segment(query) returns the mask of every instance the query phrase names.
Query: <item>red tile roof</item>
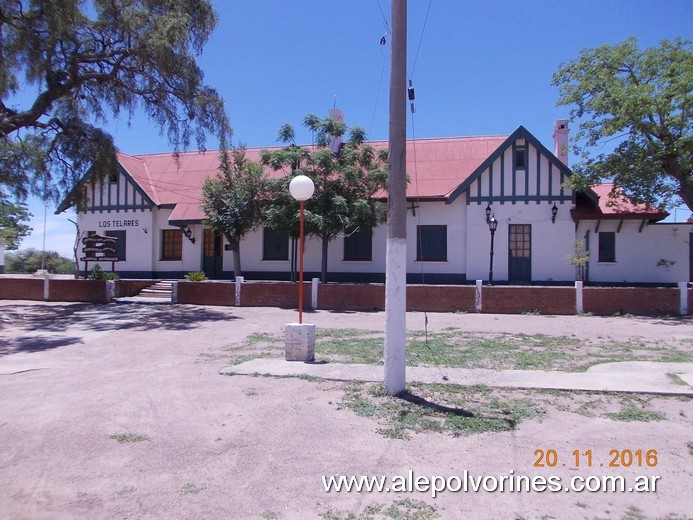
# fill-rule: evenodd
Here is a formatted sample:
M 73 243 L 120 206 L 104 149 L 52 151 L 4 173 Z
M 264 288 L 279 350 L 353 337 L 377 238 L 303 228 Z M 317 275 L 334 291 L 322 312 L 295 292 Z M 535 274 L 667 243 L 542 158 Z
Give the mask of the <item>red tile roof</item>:
M 202 200 L 202 183 L 206 178 L 216 176 L 218 169 L 218 151 L 180 153 L 177 157 L 171 153 L 131 156 L 119 152 L 118 159 L 121 165 L 157 205 L 176 205 L 169 221 L 178 223 L 203 220 L 205 216 L 200 207 Z M 407 142 L 407 171 L 410 181 L 407 187 L 407 197 L 434 200 L 443 200 L 464 181 L 506 140 L 507 136 L 469 137 L 426 139 Z M 250 160 L 259 161 L 261 147 L 246 150 L 246 155 Z M 289 171 L 274 171 L 267 169 L 268 175 L 274 178 L 287 175 Z M 379 149 L 387 147 L 387 141 L 378 141 L 369 143 Z
M 577 207 L 573 214 L 575 218 L 580 220 L 591 219 L 604 219 L 641 218 L 646 217 L 653 220 L 661 220 L 667 217 L 668 213 L 657 208 L 644 204 L 636 204 L 626 197 L 617 189 L 614 191 L 615 197 L 610 196 L 614 188 L 614 183 L 602 183 L 591 186 L 592 191 L 598 196 L 598 206 Z

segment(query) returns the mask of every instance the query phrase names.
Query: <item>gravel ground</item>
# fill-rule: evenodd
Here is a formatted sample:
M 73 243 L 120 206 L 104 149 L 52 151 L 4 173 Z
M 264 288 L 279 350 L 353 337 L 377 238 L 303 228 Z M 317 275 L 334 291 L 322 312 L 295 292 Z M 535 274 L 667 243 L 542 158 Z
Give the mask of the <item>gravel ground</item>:
M 0 314 L 12 319 L 0 331 L 0 516 L 13 519 L 108 518 L 280 518 L 472 518 L 476 519 L 589 518 L 690 518 L 693 505 L 690 482 L 693 471 L 693 408 L 687 399 L 657 399 L 656 409 L 667 419 L 650 422 L 618 422 L 601 416 L 587 417 L 560 405 L 550 409 L 544 417 L 524 421 L 511 431 L 456 437 L 442 433 L 420 433 L 403 440 L 383 437 L 374 418 L 360 416 L 342 405 L 345 383 L 284 378 L 218 375 L 227 362 L 224 346 L 241 343 L 250 333 L 280 333 L 283 325 L 296 320 L 295 312 L 276 309 L 123 304 L 98 305 L 0 301 Z M 560 476 L 565 484 L 572 476 L 613 475 L 659 477 L 656 493 L 492 492 L 443 492 L 433 499 L 430 492 L 372 493 L 325 493 L 321 475 L 408 475 L 410 469 L 415 476 L 501 476 L 505 475 Z M 454 327 L 477 332 L 499 332 L 572 336 L 586 340 L 668 342 L 693 348 L 692 321 L 623 317 L 532 316 L 428 314 L 430 331 Z M 306 320 L 325 328 L 383 329 L 384 313 L 309 313 Z M 658 450 L 656 467 L 609 468 L 610 450 Z M 556 450 L 559 458 L 556 467 L 535 467 L 536 450 Z M 577 466 L 571 460 L 572 450 L 593 450 L 593 467 Z M 413 330 L 423 329 L 424 315 L 411 312 L 407 326 Z

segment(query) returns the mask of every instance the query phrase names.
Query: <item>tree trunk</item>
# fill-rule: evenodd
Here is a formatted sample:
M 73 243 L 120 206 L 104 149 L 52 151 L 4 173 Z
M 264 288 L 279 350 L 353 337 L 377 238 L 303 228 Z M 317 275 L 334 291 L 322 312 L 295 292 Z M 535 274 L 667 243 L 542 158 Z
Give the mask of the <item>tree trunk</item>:
M 235 278 L 242 276 L 241 262 L 240 249 L 240 240 L 231 237 L 226 235 L 228 241 L 231 249 L 233 253 L 233 257 L 234 277 Z
M 693 183 L 689 178 L 688 174 L 682 170 L 678 157 L 674 156 L 668 156 L 662 161 L 665 172 L 678 181 L 679 185 L 677 193 L 690 210 L 693 211 Z
M 321 282 L 326 284 L 327 280 L 328 256 L 329 238 L 323 237 L 322 240 L 322 257 Z

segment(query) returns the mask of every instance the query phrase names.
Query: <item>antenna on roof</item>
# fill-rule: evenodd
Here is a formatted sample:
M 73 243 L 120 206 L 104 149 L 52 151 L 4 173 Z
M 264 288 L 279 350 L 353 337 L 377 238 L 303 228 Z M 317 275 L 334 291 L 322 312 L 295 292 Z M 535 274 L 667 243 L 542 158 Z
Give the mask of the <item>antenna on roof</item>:
M 337 108 L 336 107 L 336 103 L 337 95 L 334 95 L 333 102 L 333 109 Z

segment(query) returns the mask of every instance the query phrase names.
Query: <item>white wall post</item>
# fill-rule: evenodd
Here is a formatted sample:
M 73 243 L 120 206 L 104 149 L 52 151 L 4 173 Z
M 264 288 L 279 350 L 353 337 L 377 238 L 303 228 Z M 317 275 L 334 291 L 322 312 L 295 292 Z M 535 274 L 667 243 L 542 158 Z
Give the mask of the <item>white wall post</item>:
M 235 280 L 235 306 L 240 308 L 241 304 L 241 295 L 242 285 L 244 282 L 244 277 L 242 276 L 238 276 Z
M 318 286 L 321 278 L 312 278 L 311 283 L 311 309 L 316 310 L 318 306 Z
M 47 270 L 44 274 L 44 300 L 48 301 L 49 300 L 50 292 L 50 279 L 48 275 L 48 274 Z
M 178 303 L 178 281 L 173 281 L 172 284 L 171 299 L 171 303 Z
M 684 315 L 684 316 L 688 314 L 688 282 L 679 282 L 678 285 L 680 293 L 680 315 Z
M 115 297 L 116 293 L 116 281 L 114 280 L 106 280 L 106 301 L 108 302 L 112 301 Z
M 483 308 L 482 306 L 482 302 L 483 280 L 476 280 L 475 303 L 475 308 L 477 313 L 481 313 Z
M 584 312 L 583 297 L 583 281 L 575 281 L 576 307 L 576 314 L 580 314 Z

